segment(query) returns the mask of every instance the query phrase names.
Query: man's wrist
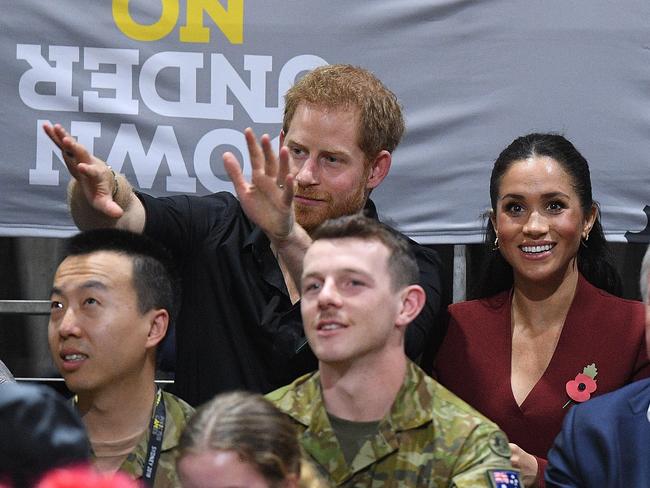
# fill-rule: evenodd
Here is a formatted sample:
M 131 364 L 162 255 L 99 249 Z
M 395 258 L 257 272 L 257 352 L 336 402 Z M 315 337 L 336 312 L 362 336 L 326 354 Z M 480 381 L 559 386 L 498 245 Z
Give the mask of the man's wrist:
M 124 210 L 128 209 L 134 196 L 133 189 L 124 175 L 117 173 L 109 166 L 108 167 L 113 178 L 111 192 L 111 196 L 114 202 Z
M 298 223 L 294 222 L 288 234 L 284 236 L 273 236 L 269 238 L 274 248 L 279 254 L 286 250 L 293 249 L 297 247 L 306 249 L 311 243 L 311 239 L 306 231 Z
M 111 194 L 111 195 L 114 201 L 118 193 L 119 189 L 119 184 L 117 175 L 113 169 L 109 164 L 107 167 L 110 171 L 112 175 L 113 179 L 113 188 Z

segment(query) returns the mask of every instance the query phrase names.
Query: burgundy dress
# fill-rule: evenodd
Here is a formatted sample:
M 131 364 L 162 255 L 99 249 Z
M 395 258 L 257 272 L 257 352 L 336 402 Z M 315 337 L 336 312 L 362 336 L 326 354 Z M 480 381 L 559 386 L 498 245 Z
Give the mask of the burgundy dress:
M 436 357 L 434 373 L 439 382 L 500 426 L 510 440 L 529 453 L 538 457 L 539 468 L 538 477 L 542 486 L 547 453 L 561 428 L 563 417 L 571 406 L 563 407 L 570 399 L 564 386 L 592 362 L 597 368 L 595 396 L 617 389 L 638 379 L 650 376 L 650 364 L 646 355 L 644 307 L 642 303 L 615 297 L 595 287 L 580 275 L 573 303 L 569 310 L 554 353 L 546 370 L 520 406 L 516 403 L 511 386 L 511 292 L 504 292 L 489 298 L 453 304 L 449 306 L 450 320 L 448 332 Z

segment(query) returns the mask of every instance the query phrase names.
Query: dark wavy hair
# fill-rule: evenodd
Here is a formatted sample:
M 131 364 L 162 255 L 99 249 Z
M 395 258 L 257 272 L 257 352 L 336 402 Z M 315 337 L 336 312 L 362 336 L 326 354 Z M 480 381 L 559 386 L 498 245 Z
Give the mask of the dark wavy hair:
M 516 139 L 500 153 L 493 166 L 490 181 L 490 197 L 492 209 L 496 209 L 501 181 L 505 173 L 515 162 L 538 156 L 547 156 L 557 161 L 572 179 L 572 185 L 579 198 L 582 209 L 585 216 L 594 205 L 598 211 L 586 245 L 580 245 L 577 257 L 578 271 L 593 285 L 614 295 L 621 296 L 622 288 L 620 276 L 611 261 L 610 252 L 601 225 L 598 204 L 593 200 L 589 166 L 586 160 L 569 140 L 558 134 L 542 133 L 532 133 Z M 494 246 L 496 233 L 490 219 L 486 218 L 485 246 L 487 255 L 476 287 L 473 293 L 473 298 L 485 298 L 511 288 L 513 284 L 513 269 Z

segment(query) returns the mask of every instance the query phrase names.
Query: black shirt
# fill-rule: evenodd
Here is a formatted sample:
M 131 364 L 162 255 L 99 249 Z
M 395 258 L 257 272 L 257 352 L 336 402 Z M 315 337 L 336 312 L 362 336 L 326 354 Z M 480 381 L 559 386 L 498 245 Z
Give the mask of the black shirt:
M 279 266 L 271 251 L 268 238 L 245 215 L 237 199 L 227 191 L 202 197 L 184 195 L 158 198 L 138 193 L 146 212 L 145 233 L 164 244 L 173 255 L 179 267 L 183 290 L 181 307 L 176 329 L 176 365 L 174 393 L 194 405 L 205 402 L 219 392 L 236 389 L 245 389 L 265 393 L 290 382 L 301 374 L 316 369 L 317 363 L 304 338 L 300 313 L 300 303 L 292 304 Z M 440 301 L 439 260 L 435 252 L 410 241 L 416 254 L 421 273 L 421 284 L 427 293 L 427 302 L 423 311 L 406 330 L 406 351 L 410 358 L 418 359 L 427 344 L 441 341 L 442 330 L 436 322 Z M 377 219 L 374 204 L 368 200 L 366 214 Z

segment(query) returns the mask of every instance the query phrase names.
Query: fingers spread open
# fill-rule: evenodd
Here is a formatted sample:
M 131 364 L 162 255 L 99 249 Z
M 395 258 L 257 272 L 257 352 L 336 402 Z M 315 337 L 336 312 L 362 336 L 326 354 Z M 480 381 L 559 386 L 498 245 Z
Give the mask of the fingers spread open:
M 290 207 L 292 203 L 294 195 L 294 175 L 290 174 L 286 174 L 284 181 L 284 185 L 282 197 L 282 202 L 286 207 Z
M 289 155 L 287 147 L 281 147 L 279 154 L 279 164 L 277 176 L 276 180 L 278 185 L 285 185 L 286 176 L 289 174 Z
M 237 193 L 240 194 L 248 189 L 248 184 L 245 179 L 239 162 L 232 152 L 224 152 L 223 157 L 224 167 L 232 182 Z
M 265 175 L 271 178 L 276 178 L 278 174 L 278 165 L 276 156 L 274 151 L 272 147 L 270 136 L 268 134 L 264 134 L 261 139 L 262 149 L 264 154 L 265 166 L 264 164 L 265 171 Z
M 244 133 L 250 157 L 253 173 L 263 170 L 264 166 L 264 155 L 262 150 L 258 142 L 255 134 L 250 126 L 249 128 L 245 129 Z

